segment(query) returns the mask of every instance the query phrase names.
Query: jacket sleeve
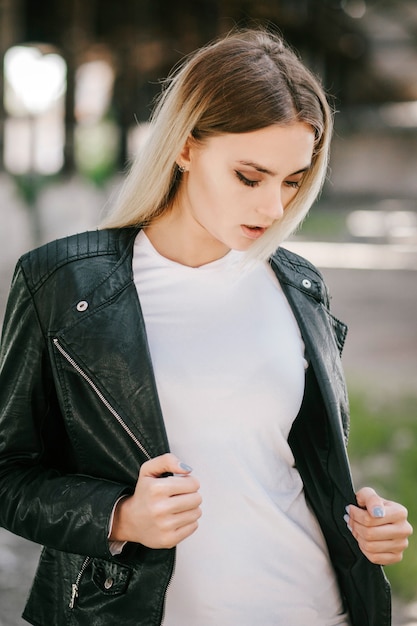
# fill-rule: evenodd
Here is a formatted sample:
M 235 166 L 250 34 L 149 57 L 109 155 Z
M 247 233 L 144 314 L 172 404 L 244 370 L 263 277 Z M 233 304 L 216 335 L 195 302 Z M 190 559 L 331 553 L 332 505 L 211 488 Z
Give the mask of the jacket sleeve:
M 129 492 L 129 488 L 124 485 L 83 475 L 72 474 L 62 469 L 67 466 L 61 457 L 66 454 L 63 443 L 66 435 L 55 392 L 45 339 L 21 265 L 18 265 L 13 280 L 5 317 L 0 356 L 0 525 L 16 534 L 38 543 L 63 551 L 104 558 L 111 558 L 107 536 L 113 508 L 119 497 Z

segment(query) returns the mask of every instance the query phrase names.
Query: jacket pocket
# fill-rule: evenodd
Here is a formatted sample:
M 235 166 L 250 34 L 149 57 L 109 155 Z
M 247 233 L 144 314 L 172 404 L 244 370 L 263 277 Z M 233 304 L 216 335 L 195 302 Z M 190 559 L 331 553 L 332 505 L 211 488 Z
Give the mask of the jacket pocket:
M 125 593 L 128 588 L 132 572 L 130 568 L 121 564 L 100 559 L 94 559 L 90 557 L 86 557 L 83 562 L 76 579 L 71 588 L 71 599 L 68 606 L 71 611 L 81 607 L 86 608 L 92 600 L 100 605 L 106 598 L 119 596 Z
M 103 594 L 112 596 L 124 594 L 127 590 L 132 575 L 132 571 L 129 567 L 116 563 L 98 559 L 94 559 L 92 563 L 92 580 L 95 585 Z

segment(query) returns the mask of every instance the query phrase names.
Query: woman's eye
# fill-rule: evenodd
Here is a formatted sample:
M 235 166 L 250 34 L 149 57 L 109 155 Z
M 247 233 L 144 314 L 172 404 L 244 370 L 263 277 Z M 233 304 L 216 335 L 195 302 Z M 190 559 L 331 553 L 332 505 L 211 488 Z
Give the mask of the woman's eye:
M 254 180 L 250 179 L 245 176 L 240 172 L 236 170 L 235 173 L 238 179 L 245 185 L 251 187 L 256 187 L 261 182 L 258 180 Z
M 301 181 L 285 181 L 285 184 L 290 187 L 295 189 L 299 189 L 301 185 Z

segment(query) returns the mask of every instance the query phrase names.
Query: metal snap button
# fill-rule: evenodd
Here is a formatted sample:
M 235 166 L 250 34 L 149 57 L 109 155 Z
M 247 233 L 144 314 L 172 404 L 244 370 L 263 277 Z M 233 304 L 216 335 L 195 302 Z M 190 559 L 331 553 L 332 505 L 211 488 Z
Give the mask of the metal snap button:
M 104 587 L 107 591 L 108 590 L 113 586 L 114 580 L 114 579 L 110 577 L 106 579 L 104 583 Z
M 80 301 L 76 306 L 77 311 L 82 312 L 86 310 L 87 310 L 88 306 L 89 306 L 87 301 Z
M 302 284 L 303 287 L 307 289 L 310 289 L 312 285 L 310 280 L 306 279 L 303 279 Z

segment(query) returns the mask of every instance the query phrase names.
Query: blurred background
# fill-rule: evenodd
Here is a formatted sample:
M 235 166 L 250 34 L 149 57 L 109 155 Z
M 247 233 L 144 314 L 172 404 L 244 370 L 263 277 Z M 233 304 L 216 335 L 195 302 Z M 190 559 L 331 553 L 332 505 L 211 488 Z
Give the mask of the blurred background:
M 123 0 L 0 0 L 0 323 L 3 316 L 14 265 L 22 252 L 54 238 L 95 227 L 114 201 L 129 159 L 141 146 L 153 100 L 170 68 L 189 52 L 236 26 L 270 25 L 279 29 L 308 65 L 321 78 L 337 112 L 331 169 L 324 191 L 299 232 L 287 245 L 316 263 L 323 272 L 331 290 L 334 314 L 350 326 L 344 359 L 352 407 L 352 433 L 349 446 L 356 486 L 370 483 L 391 499 L 401 500 L 409 509 L 411 521 L 417 526 L 417 386 L 417 4 L 416 0 Z M 36 565 L 39 548 L 0 529 L 0 626 L 23 625 L 20 616 Z M 386 569 L 394 590 L 394 626 L 417 625 L 417 552 L 414 538 L 402 563 Z

